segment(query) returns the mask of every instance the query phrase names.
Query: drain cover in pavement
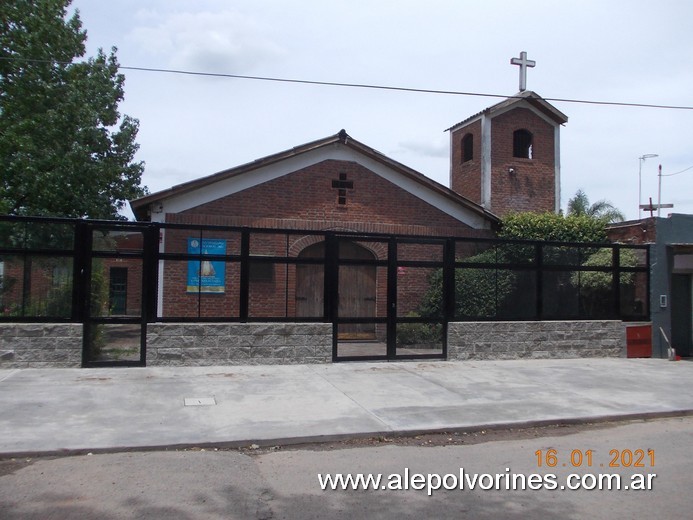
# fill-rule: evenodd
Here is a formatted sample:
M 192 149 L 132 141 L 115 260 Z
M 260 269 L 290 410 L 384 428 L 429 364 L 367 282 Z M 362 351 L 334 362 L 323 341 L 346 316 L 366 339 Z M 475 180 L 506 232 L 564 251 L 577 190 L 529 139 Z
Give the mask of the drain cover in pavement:
M 216 405 L 214 397 L 203 397 L 201 398 L 184 398 L 184 406 L 207 406 Z

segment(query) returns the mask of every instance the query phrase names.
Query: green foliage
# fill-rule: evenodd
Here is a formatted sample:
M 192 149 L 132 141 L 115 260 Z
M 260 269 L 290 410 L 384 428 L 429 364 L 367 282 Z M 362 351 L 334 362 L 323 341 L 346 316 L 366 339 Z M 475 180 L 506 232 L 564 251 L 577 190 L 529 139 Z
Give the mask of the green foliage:
M 465 268 L 455 270 L 455 315 L 460 318 L 471 317 L 495 317 L 506 305 L 517 280 L 515 275 L 511 270 L 478 268 Z M 443 300 L 442 287 L 442 269 L 433 272 L 429 281 L 430 288 L 424 296 L 420 308 L 421 316 L 432 317 L 441 316 Z M 479 254 L 465 259 L 467 263 L 491 264 L 497 261 L 506 261 L 498 258 L 498 252 L 494 249 L 490 249 Z
M 611 249 L 604 248 L 595 251 L 582 263 L 582 267 L 604 267 L 605 271 L 584 271 L 571 273 L 570 284 L 579 291 L 581 304 L 586 314 L 593 317 L 608 317 L 613 311 L 613 272 L 611 268 L 613 264 L 613 254 Z M 633 250 L 621 249 L 619 261 L 621 267 L 637 267 L 637 258 Z M 634 286 L 634 273 L 628 272 L 622 272 L 619 279 L 621 295 L 625 291 L 632 290 Z
M 86 33 L 82 28 L 78 12 L 67 18 L 67 8 L 72 0 L 15 0 L 0 3 L 0 132 L 0 212 L 9 214 L 101 218 L 119 218 L 117 213 L 126 200 L 143 195 L 147 190 L 140 187 L 143 164 L 133 160 L 138 147 L 135 141 L 139 121 L 119 114 L 118 105 L 123 98 L 124 75 L 119 74 L 114 47 L 108 56 L 100 49 L 96 57 L 81 61 L 74 61 L 85 54 Z
M 496 317 L 506 305 L 507 299 L 510 296 L 517 278 L 510 270 L 494 269 L 456 269 L 455 278 L 456 315 L 460 317 L 484 317 L 491 318 Z
M 432 323 L 398 323 L 396 331 L 396 342 L 398 346 L 416 346 L 420 348 L 439 348 L 442 344 L 442 329 L 440 324 Z M 412 312 L 406 316 L 415 318 L 420 316 L 418 313 Z
M 455 315 L 459 318 L 495 318 L 507 315 L 520 316 L 524 313 L 531 317 L 533 310 L 524 308 L 520 302 L 535 289 L 533 280 L 510 269 L 476 267 L 458 268 L 455 273 Z M 605 221 L 584 215 L 567 217 L 551 213 L 516 213 L 505 217 L 499 237 L 504 239 L 588 243 L 606 243 Z M 457 259 L 469 264 L 491 265 L 496 263 L 532 265 L 537 251 L 532 244 L 516 243 L 499 243 L 485 251 L 463 259 Z M 422 316 L 440 316 L 442 304 L 442 270 L 436 270 L 429 282 L 430 289 L 424 296 L 419 310 Z M 577 248 L 565 246 L 544 246 L 543 261 L 545 265 L 575 265 L 581 254 L 585 254 L 585 249 L 580 253 Z M 602 254 L 611 254 L 611 249 L 597 249 Z M 586 274 L 600 276 L 604 273 L 582 273 L 583 278 Z M 592 261 L 605 261 L 597 256 Z
M 586 216 L 604 221 L 606 223 L 621 222 L 625 220 L 623 213 L 612 205 L 609 201 L 602 199 L 591 205 L 588 198 L 583 190 L 578 190 L 573 198 L 568 201 L 568 216 Z
M 108 315 L 108 303 L 109 295 L 108 278 L 106 272 L 106 268 L 102 259 L 93 259 L 92 266 L 90 296 L 90 316 L 104 316 Z M 105 344 L 104 325 L 92 323 L 89 329 L 88 346 L 89 354 L 89 358 L 93 360 L 98 359 Z
M 584 296 L 604 291 L 611 291 L 613 276 L 611 271 L 589 271 L 587 272 L 573 273 L 571 277 L 571 284 L 579 287 Z M 589 257 L 582 265 L 585 267 L 609 267 L 613 266 L 611 249 L 600 249 Z M 634 252 L 628 249 L 621 249 L 619 262 L 621 267 L 637 267 L 637 258 Z M 634 279 L 634 274 L 631 272 L 622 272 L 620 275 L 620 282 L 622 286 L 632 284 Z
M 606 242 L 606 222 L 586 215 L 567 216 L 551 213 L 527 213 L 508 214 L 503 220 L 502 228 L 499 234 L 499 238 L 573 242 Z

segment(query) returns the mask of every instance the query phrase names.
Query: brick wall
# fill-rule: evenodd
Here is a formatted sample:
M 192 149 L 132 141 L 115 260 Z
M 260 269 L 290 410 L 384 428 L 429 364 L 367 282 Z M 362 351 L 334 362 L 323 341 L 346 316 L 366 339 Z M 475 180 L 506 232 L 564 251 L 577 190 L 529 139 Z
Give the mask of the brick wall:
M 4 272 L 0 289 L 0 315 L 11 316 L 22 316 L 22 302 L 25 292 L 28 292 L 23 311 L 25 316 L 41 316 L 50 315 L 70 318 L 72 272 L 73 268 L 72 259 L 67 257 L 44 257 L 36 256 L 28 258 L 26 264 L 22 256 L 6 256 L 1 259 L 4 264 Z M 30 270 L 30 287 L 24 287 L 25 276 L 25 267 Z
M 361 224 L 356 231 L 387 232 L 410 234 L 476 236 L 475 231 L 440 210 L 384 179 L 357 163 L 337 160 L 327 160 L 271 181 L 216 200 L 181 213 L 177 221 L 213 224 L 219 222 L 213 217 L 240 217 L 236 222 L 255 227 L 278 227 L 265 225 L 282 221 L 294 222 L 288 227 L 299 229 L 328 229 L 332 226 L 345 230 L 351 228 L 351 224 Z M 338 190 L 332 187 L 332 181 L 337 180 L 340 173 L 346 174 L 347 180 L 353 182 L 353 189 L 347 190 L 346 204 L 337 204 Z M 187 216 L 205 216 L 201 219 L 186 219 Z
M 656 222 L 655 218 L 646 218 L 642 220 L 624 222 L 610 225 L 607 229 L 607 233 L 608 239 L 612 242 L 626 244 L 652 244 L 656 242 Z
M 492 231 L 473 229 L 354 162 L 327 160 L 271 181 L 177 214 L 166 214 L 166 222 L 177 223 L 315 230 L 331 230 L 445 236 L 492 237 Z M 187 261 L 167 261 L 165 261 L 163 317 L 223 316 L 238 317 L 239 263 L 226 263 L 226 291 L 222 294 L 199 294 L 186 292 Z M 292 317 L 296 315 L 296 267 L 278 263 L 274 267 L 270 280 L 251 281 L 250 290 L 249 313 L 252 317 Z M 250 255 L 298 257 L 304 248 L 323 238 L 305 237 L 275 233 L 277 234 L 251 234 Z M 415 310 L 426 288 L 430 270 L 405 268 L 398 277 L 401 316 Z M 399 248 L 398 260 L 442 260 L 442 248 L 416 248 L 408 246 Z M 167 253 L 186 252 L 187 240 L 192 235 L 188 230 L 165 229 L 165 249 Z M 240 250 L 240 234 L 223 231 L 206 231 L 198 238 L 224 238 L 227 242 L 227 254 L 238 254 Z M 386 316 L 386 277 L 384 268 L 378 268 L 376 306 L 378 316 Z M 338 204 L 338 190 L 332 187 L 332 182 L 339 179 L 341 173 L 354 187 L 346 191 L 346 204 Z M 364 244 L 380 261 L 386 258 L 387 246 L 377 243 Z
M 457 130 L 452 133 L 451 167 L 452 177 L 451 188 L 461 195 L 478 204 L 481 204 L 481 143 L 482 139 L 481 130 L 481 121 L 477 120 L 464 127 Z M 463 156 L 462 141 L 466 134 L 471 134 L 473 137 L 473 156 L 471 160 L 463 162 Z
M 550 124 L 530 110 L 523 108 L 516 108 L 491 118 L 491 198 L 489 210 L 502 217 L 510 212 L 532 211 L 537 212 L 555 212 L 555 149 L 554 126 Z M 452 151 L 451 156 L 452 189 L 476 203 L 481 203 L 482 188 L 481 181 L 481 140 L 481 121 L 477 120 L 454 131 L 451 140 Z M 533 133 L 532 159 L 526 159 L 513 157 L 513 132 L 520 129 L 525 129 Z M 462 140 L 468 132 L 474 137 L 473 160 L 462 163 Z M 510 168 L 514 170 L 513 174 L 508 173 Z
M 491 156 L 492 165 L 491 180 L 491 211 L 500 216 L 513 212 L 533 211 L 538 212 L 555 212 L 555 166 L 554 127 L 528 109 L 518 108 L 493 118 L 491 133 L 492 137 Z M 519 129 L 525 129 L 533 133 L 532 159 L 513 158 L 513 132 Z M 514 173 L 509 173 L 509 168 L 513 168 Z

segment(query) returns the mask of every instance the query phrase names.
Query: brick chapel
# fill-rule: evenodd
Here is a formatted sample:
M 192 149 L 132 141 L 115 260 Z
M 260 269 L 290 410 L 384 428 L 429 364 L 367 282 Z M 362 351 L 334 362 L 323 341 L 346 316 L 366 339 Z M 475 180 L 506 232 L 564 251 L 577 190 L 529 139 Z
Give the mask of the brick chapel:
M 473 235 L 477 232 L 493 230 L 503 216 L 511 212 L 558 212 L 560 204 L 560 128 L 568 118 L 534 92 L 525 90 L 450 127 L 450 189 L 356 140 L 345 131 L 239 166 L 130 201 L 136 218 L 141 221 L 300 229 L 329 229 L 427 235 Z
M 333 135 L 131 201 L 131 206 L 137 219 L 171 224 L 207 225 L 285 230 L 337 231 L 439 237 L 493 237 L 504 215 L 517 211 L 558 212 L 560 201 L 560 128 L 568 118 L 536 93 L 525 90 L 524 75 L 527 66 L 534 66 L 523 53 L 516 63 L 521 67 L 520 92 L 450 127 L 450 186 L 445 186 L 359 141 L 343 130 Z M 321 295 L 304 296 L 300 283 L 309 286 L 320 273 L 296 272 L 291 281 L 269 273 L 266 291 L 258 292 L 257 305 L 266 305 L 262 312 L 272 317 L 272 296 L 281 284 L 295 308 L 281 311 L 295 316 L 315 314 L 322 304 Z M 185 266 L 181 264 L 180 273 L 161 280 L 159 292 L 159 313 L 181 315 L 195 298 L 195 289 L 185 291 Z M 368 295 L 359 297 L 359 301 L 375 302 L 367 314 L 380 313 L 379 278 L 376 273 L 359 273 L 350 273 L 358 283 L 362 282 Z M 301 239 L 285 246 L 288 252 L 298 258 L 319 255 L 324 245 Z M 167 228 L 159 246 L 162 252 L 185 251 L 185 240 L 192 240 Z M 381 259 L 386 252 L 354 245 L 353 258 Z M 416 282 L 412 276 L 411 291 L 416 294 Z M 228 284 L 234 283 L 229 274 Z
M 447 187 L 359 142 L 343 130 L 334 135 L 207 176 L 131 201 L 137 220 L 148 221 L 305 229 L 326 229 L 428 235 L 472 235 L 491 232 L 503 216 L 513 211 L 558 212 L 560 205 L 560 127 L 568 121 L 566 116 L 534 92 L 526 90 L 526 68 L 534 66 L 524 53 L 510 62 L 520 66 L 520 92 L 450 127 L 450 181 Z

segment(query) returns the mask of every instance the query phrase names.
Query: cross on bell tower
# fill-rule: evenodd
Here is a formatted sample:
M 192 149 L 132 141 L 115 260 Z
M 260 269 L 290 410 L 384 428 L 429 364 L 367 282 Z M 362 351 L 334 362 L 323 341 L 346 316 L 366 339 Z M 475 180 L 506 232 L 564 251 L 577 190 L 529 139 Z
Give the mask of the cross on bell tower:
M 560 208 L 560 128 L 568 120 L 567 116 L 554 107 L 535 92 L 527 89 L 526 78 L 527 68 L 536 67 L 536 62 L 528 59 L 525 51 L 508 61 L 514 66 L 519 66 L 520 92 L 497 103 L 449 128 L 451 148 L 450 159 L 450 186 L 453 191 L 483 207 L 501 218 L 512 212 L 543 211 L 559 213 Z
M 535 61 L 527 59 L 527 54 L 524 50 L 520 54 L 520 58 L 512 58 L 510 62 L 513 65 L 517 65 L 520 67 L 519 84 L 519 88 L 520 92 L 526 91 L 526 78 L 527 68 L 531 68 L 535 67 L 536 63 Z

